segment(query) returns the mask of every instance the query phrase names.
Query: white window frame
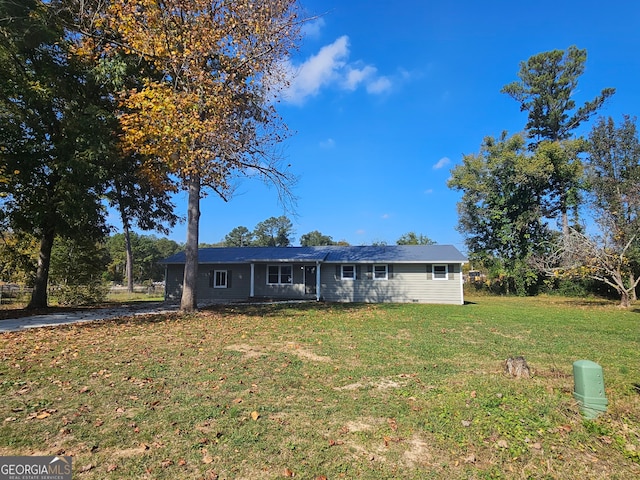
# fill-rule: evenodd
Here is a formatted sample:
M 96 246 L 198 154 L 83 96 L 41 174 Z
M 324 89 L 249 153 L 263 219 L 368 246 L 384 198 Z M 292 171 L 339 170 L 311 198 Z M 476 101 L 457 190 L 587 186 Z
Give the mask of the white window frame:
M 448 264 L 433 264 L 432 267 L 432 276 L 433 280 L 441 281 L 445 281 L 448 280 L 449 273 L 449 269 Z M 444 267 L 444 277 L 437 277 L 436 274 L 436 267 Z
M 228 286 L 228 271 L 226 270 L 214 270 L 213 287 L 214 288 L 227 288 Z M 218 278 L 219 280 L 218 274 L 221 274 L 222 277 L 223 275 L 224 283 L 218 283 Z
M 387 264 L 374 264 L 373 267 L 373 272 L 372 272 L 374 281 L 375 280 L 388 280 L 389 276 L 389 269 Z M 378 276 L 377 268 L 382 268 L 380 267 L 384 268 L 384 275 L 382 276 Z
M 293 285 L 293 265 L 289 264 L 282 265 L 278 265 L 270 264 L 272 265 L 267 265 L 266 280 L 267 285 Z M 269 281 L 270 273 L 270 268 L 277 268 L 278 274 L 277 272 L 278 282 L 276 283 Z M 289 267 L 289 281 L 283 281 L 283 279 L 287 274 L 283 272 L 283 268 Z
M 341 279 L 344 280 L 350 280 L 352 281 L 356 279 L 356 274 L 357 276 L 356 270 L 356 266 L 352 264 L 347 264 L 349 265 L 341 265 Z M 345 276 L 345 268 L 349 268 L 352 269 L 352 276 Z

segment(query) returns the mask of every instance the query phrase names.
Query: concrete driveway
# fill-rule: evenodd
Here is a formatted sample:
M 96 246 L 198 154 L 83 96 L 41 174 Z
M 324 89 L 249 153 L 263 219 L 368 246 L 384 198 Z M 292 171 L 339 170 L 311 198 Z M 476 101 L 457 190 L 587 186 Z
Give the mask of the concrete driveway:
M 110 308 L 103 308 L 51 313 L 11 319 L 0 320 L 0 332 L 8 332 L 24 330 L 32 328 L 46 327 L 76 323 L 88 322 L 130 316 L 174 312 L 178 310 L 178 305 L 154 302 L 147 304 L 126 305 Z

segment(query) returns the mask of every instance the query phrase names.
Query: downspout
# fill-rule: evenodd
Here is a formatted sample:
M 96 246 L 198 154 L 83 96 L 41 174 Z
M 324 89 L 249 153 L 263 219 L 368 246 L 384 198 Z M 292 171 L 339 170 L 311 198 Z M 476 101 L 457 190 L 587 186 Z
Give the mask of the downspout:
M 250 298 L 253 298 L 255 295 L 254 283 L 255 281 L 255 264 L 251 262 L 250 267 Z

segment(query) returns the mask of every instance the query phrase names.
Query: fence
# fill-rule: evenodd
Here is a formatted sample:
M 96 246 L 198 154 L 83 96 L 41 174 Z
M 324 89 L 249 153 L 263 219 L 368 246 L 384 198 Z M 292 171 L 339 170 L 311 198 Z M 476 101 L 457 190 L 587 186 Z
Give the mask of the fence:
M 0 305 L 4 304 L 23 303 L 27 303 L 30 297 L 33 289 L 15 284 L 0 284 Z
M 0 284 L 0 305 L 25 304 L 29 302 L 33 288 L 23 286 L 16 284 Z M 151 285 L 134 285 L 134 294 L 141 294 L 151 296 L 161 296 L 164 292 L 164 283 L 159 282 Z M 124 295 L 128 294 L 126 286 L 114 285 L 109 288 L 108 295 Z M 54 286 L 49 286 L 49 296 L 55 296 L 57 292 L 58 287 Z

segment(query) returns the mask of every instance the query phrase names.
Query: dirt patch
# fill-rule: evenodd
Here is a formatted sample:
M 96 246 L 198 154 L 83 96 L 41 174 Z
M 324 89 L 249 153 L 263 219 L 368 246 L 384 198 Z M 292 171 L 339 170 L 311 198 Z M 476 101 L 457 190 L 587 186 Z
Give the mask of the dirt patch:
M 285 345 L 274 345 L 272 350 L 262 347 L 257 347 L 247 344 L 236 344 L 227 346 L 226 349 L 232 351 L 242 353 L 246 359 L 259 357 L 267 355 L 272 352 L 281 352 L 295 355 L 301 359 L 316 362 L 330 362 L 332 361 L 331 357 L 319 355 L 305 348 L 299 344 L 293 343 L 288 343 Z
M 397 379 L 407 378 L 407 375 L 403 375 L 401 374 L 396 377 L 386 378 L 382 378 L 375 381 L 364 382 L 358 382 L 339 387 L 334 387 L 334 390 L 341 391 L 350 391 L 365 388 L 373 388 L 381 390 L 400 388 L 407 385 L 408 381 L 396 380 Z
M 263 356 L 268 354 L 268 352 L 260 348 L 255 347 L 247 344 L 237 344 L 233 345 L 226 346 L 226 350 L 234 351 L 243 354 L 245 358 L 255 358 Z
M 428 442 L 415 433 L 410 439 L 406 440 L 408 447 L 403 456 L 407 464 L 411 467 L 418 465 L 432 464 L 433 460 L 433 456 L 431 452 L 431 447 Z
M 330 362 L 332 361 L 331 357 L 318 355 L 311 351 L 306 349 L 299 344 L 289 343 L 284 351 L 289 352 L 293 352 L 294 354 L 302 359 L 308 360 L 316 362 Z

